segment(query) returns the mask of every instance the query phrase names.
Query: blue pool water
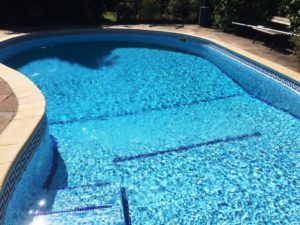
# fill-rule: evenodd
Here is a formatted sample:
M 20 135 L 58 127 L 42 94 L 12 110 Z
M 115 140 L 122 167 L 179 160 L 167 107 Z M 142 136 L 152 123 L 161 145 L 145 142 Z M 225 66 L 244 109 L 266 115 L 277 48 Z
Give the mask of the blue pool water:
M 128 215 L 133 224 L 300 224 L 300 120 L 295 115 L 256 98 L 254 94 L 247 92 L 221 68 L 217 67 L 205 57 L 179 50 L 151 44 L 126 42 L 105 42 L 101 41 L 48 45 L 29 50 L 7 60 L 6 64 L 24 73 L 43 91 L 47 101 L 47 113 L 50 133 L 57 150 L 54 160 L 57 167 L 50 175 L 43 190 L 38 191 L 31 199 L 26 199 L 27 206 L 20 211 L 9 212 L 12 216 L 8 224 L 124 224 Z M 123 205 L 126 198 L 128 202 L 129 215 Z

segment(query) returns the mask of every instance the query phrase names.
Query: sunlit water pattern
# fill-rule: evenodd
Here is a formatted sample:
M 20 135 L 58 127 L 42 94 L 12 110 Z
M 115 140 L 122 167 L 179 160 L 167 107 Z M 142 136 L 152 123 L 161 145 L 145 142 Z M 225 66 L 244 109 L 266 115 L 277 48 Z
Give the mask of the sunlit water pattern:
M 288 114 L 270 106 L 248 94 L 218 68 L 203 58 L 180 51 L 145 44 L 90 42 L 91 43 L 69 44 L 44 47 L 24 53 L 8 61 L 7 64 L 27 75 L 43 92 L 47 100 L 47 114 L 50 126 L 50 132 L 58 142 L 58 169 L 46 192 L 41 193 L 39 199 L 44 199 L 46 204 L 39 207 L 40 213 L 32 220 L 44 224 L 124 224 L 124 219 L 120 188 L 125 187 L 132 224 L 300 224 L 300 121 Z M 111 206 L 89 210 L 83 210 L 90 206 Z M 32 208 L 38 208 L 34 203 Z M 29 212 L 33 209 L 23 209 Z

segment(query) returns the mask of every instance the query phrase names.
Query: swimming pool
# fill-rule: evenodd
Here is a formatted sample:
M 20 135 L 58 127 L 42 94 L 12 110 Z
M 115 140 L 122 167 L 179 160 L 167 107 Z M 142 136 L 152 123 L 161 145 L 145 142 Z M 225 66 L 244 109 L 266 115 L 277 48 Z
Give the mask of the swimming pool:
M 4 224 L 200 224 L 298 224 L 300 220 L 300 119 L 300 95 L 299 86 L 275 73 L 207 41 L 186 36 L 146 32 L 115 31 L 96 34 L 78 34 L 43 37 L 27 40 L 3 50 L 3 60 L 5 64 L 22 72 L 41 89 L 47 100 L 47 117 L 54 150 L 53 166 L 45 175 L 41 189 L 35 190 L 32 196 L 25 196 L 19 209 L 13 195 Z M 22 180 L 16 189 L 16 193 L 27 192 Z M 33 170 L 28 167 L 23 176 L 28 179 Z M 34 159 L 30 165 L 35 165 Z

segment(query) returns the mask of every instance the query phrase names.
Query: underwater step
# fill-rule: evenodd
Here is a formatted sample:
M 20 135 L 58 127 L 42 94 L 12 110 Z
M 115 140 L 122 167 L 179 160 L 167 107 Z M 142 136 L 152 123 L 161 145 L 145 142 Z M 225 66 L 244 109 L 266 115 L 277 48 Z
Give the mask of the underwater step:
M 79 208 L 89 206 L 112 205 L 118 205 L 120 202 L 120 188 L 113 185 L 108 185 L 106 186 L 96 186 L 88 187 L 86 186 L 75 188 L 59 190 L 56 191 L 55 201 L 53 202 L 52 209 L 54 211 L 59 211 L 66 210 L 74 208 Z
M 39 206 L 35 206 L 30 212 L 34 215 L 33 222 L 43 222 L 47 224 L 81 224 L 81 222 L 86 223 L 86 220 L 82 220 L 83 218 L 94 218 L 95 220 L 92 224 L 124 224 L 123 208 L 120 187 L 118 184 L 98 183 L 93 185 L 92 184 L 54 189 L 49 189 L 46 194 L 43 200 L 39 201 L 38 204 L 43 210 L 37 210 Z
M 41 215 L 35 216 L 33 220 L 32 224 L 40 224 L 55 225 L 59 224 L 60 225 L 83 224 L 87 224 L 91 225 L 93 224 L 97 225 L 102 224 L 114 224 L 118 225 L 125 224 L 124 221 L 122 213 L 118 208 L 113 207 L 111 208 L 104 208 L 92 210 L 80 211 L 76 211 L 72 212 L 55 214 Z

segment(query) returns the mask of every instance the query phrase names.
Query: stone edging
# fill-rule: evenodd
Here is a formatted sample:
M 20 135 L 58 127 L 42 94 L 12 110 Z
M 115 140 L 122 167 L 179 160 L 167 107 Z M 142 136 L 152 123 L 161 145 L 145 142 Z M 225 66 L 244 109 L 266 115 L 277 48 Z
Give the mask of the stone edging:
M 8 83 L 15 95 L 18 102 L 18 107 L 15 116 L 0 135 L 0 224 L 2 224 L 8 202 L 14 190 L 19 179 L 38 146 L 45 132 L 47 121 L 45 116 L 46 104 L 45 98 L 41 92 L 30 80 L 20 73 L 0 63 L 0 75 L 3 80 Z

